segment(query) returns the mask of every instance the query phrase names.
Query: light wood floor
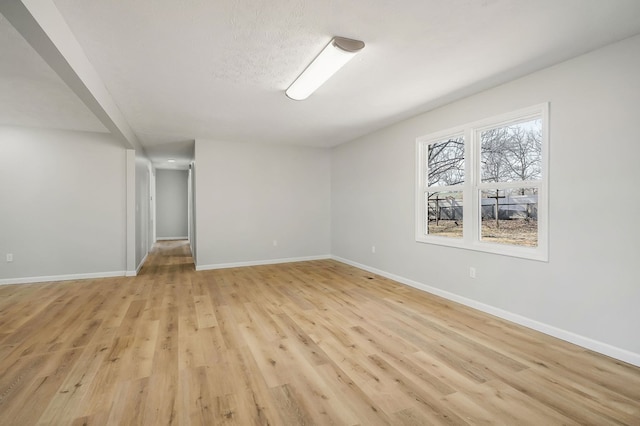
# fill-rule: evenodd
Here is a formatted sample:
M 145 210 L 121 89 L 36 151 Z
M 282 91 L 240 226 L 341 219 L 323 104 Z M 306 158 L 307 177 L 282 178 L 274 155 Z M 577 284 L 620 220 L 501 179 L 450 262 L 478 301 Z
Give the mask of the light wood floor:
M 186 243 L 164 242 L 155 247 L 139 277 L 64 282 L 0 287 L 0 425 L 72 425 L 259 424 L 284 425 L 312 424 L 365 425 L 497 424 L 518 425 L 588 424 L 601 425 L 640 425 L 640 369 L 407 287 L 375 275 L 329 260 L 195 273 Z

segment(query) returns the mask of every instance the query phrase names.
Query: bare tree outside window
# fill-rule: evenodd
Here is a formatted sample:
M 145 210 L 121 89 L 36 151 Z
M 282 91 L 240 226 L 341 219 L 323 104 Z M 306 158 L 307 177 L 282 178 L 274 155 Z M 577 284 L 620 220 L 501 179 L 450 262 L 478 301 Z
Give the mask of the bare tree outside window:
M 463 234 L 463 218 L 462 191 L 446 191 L 442 192 L 429 192 L 427 202 L 427 218 L 428 216 L 427 226 L 428 234 L 457 238 L 462 238 Z
M 464 155 L 464 138 L 461 136 L 456 138 L 451 138 L 447 140 L 430 144 L 428 148 L 428 186 L 450 186 L 464 183 L 465 172 L 464 167 L 465 160 Z
M 538 246 L 538 192 L 536 188 L 513 188 L 509 189 L 484 190 L 480 191 L 481 223 L 481 240 L 494 243 L 534 247 Z
M 532 181 L 541 179 L 542 175 L 541 165 L 542 161 L 542 123 L 540 119 L 528 121 L 490 129 L 481 132 L 481 182 L 499 182 Z
M 436 142 L 428 145 L 427 162 L 427 183 L 429 187 L 449 187 L 463 185 L 465 178 L 465 152 L 463 135 Z M 463 230 L 463 208 L 462 191 L 450 191 L 428 192 L 426 203 L 427 209 L 427 219 L 426 228 L 428 234 L 457 238 L 461 238 Z
M 480 132 L 481 146 L 480 157 L 482 182 L 530 182 L 542 179 L 542 123 L 540 119 L 535 119 L 494 128 Z M 537 187 L 523 187 L 503 190 L 481 191 L 482 226 L 481 233 L 483 240 L 507 244 L 530 246 L 537 246 Z

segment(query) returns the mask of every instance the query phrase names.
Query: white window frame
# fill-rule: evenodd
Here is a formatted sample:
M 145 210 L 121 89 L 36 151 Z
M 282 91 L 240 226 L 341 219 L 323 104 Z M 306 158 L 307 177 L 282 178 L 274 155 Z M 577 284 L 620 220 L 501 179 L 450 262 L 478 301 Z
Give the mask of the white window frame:
M 516 257 L 541 261 L 548 261 L 548 217 L 549 139 L 549 103 L 544 103 L 419 137 L 416 140 L 416 149 L 415 238 L 417 242 L 454 247 Z M 480 132 L 488 129 L 530 120 L 539 117 L 542 122 L 542 161 L 541 165 L 542 179 L 533 181 L 499 182 L 482 182 L 480 175 Z M 538 192 L 538 238 L 537 247 L 531 247 L 494 243 L 481 240 L 481 202 L 480 191 L 485 190 L 524 188 L 537 188 Z M 429 145 L 460 135 L 464 136 L 465 172 L 465 182 L 459 185 L 449 186 L 428 186 L 427 177 L 427 154 Z M 461 191 L 463 195 L 463 238 L 458 238 L 427 234 L 427 217 L 426 194 L 430 192 L 444 192 L 447 191 Z

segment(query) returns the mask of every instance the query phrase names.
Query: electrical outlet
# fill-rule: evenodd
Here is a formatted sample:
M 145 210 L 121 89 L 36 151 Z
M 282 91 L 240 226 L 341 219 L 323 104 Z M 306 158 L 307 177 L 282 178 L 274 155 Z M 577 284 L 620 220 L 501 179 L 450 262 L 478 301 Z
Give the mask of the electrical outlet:
M 6 256 L 6 262 L 13 262 L 13 254 L 11 253 L 7 253 Z
M 375 254 L 376 252 L 376 247 L 374 246 L 371 247 L 371 252 Z
M 476 277 L 476 268 L 474 267 L 470 267 L 469 270 L 469 274 L 470 278 L 475 279 Z

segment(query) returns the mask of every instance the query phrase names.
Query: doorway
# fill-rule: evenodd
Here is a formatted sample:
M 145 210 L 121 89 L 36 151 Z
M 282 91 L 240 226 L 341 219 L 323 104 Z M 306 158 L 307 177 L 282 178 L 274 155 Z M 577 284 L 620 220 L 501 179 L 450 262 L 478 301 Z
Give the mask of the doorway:
M 188 186 L 189 170 L 173 170 L 157 169 L 155 182 L 156 198 L 156 241 L 171 240 L 188 240 L 189 229 Z

